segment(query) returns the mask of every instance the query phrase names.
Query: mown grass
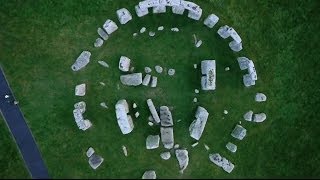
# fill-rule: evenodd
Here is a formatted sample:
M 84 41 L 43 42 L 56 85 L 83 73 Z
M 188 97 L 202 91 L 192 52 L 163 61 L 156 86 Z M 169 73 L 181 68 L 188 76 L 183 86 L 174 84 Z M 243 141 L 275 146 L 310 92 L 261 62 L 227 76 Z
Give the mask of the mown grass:
M 140 178 L 144 170 L 155 169 L 159 178 L 214 178 L 319 177 L 318 132 L 319 86 L 317 82 L 319 78 L 318 43 L 319 35 L 315 33 L 319 28 L 319 1 L 221 1 L 194 1 L 203 7 L 204 12 L 200 22 L 193 21 L 184 16 L 173 15 L 167 8 L 167 14 L 149 15 L 138 19 L 134 12 L 134 6 L 138 1 L 134 0 L 100 1 L 46 1 L 1 1 L 0 13 L 2 26 L 0 30 L 0 63 L 4 70 L 39 146 L 52 178 Z M 145 138 L 150 134 L 159 134 L 159 128 L 147 126 L 148 110 L 146 104 L 147 98 L 152 98 L 156 106 L 165 105 L 171 107 L 174 120 L 183 120 L 174 126 L 175 141 L 189 150 L 190 163 L 183 175 L 179 174 L 177 161 L 174 157 L 167 161 L 161 160 L 159 154 L 165 151 L 163 147 L 150 151 L 145 150 Z M 121 85 L 117 65 L 121 54 L 131 58 L 136 72 L 142 71 L 145 66 L 153 67 L 158 64 L 166 68 L 176 68 L 176 76 L 158 75 L 158 87 L 154 89 L 143 86 L 134 88 Z M 5 178 L 27 177 L 26 170 L 20 171 L 23 166 L 16 148 L 10 140 L 10 135 L 3 124 L 1 135 L 4 139 L 1 151 L 1 168 L 0 177 Z M 122 135 L 115 119 L 114 104 L 121 98 L 127 99 L 129 103 L 136 102 L 141 116 L 134 122 L 135 130 L 127 136 Z M 101 48 L 93 48 L 97 28 L 108 18 L 118 23 L 115 11 L 125 6 L 133 15 L 133 20 L 126 25 L 120 27 Z M 193 69 L 193 64 L 205 59 L 215 59 L 217 63 L 217 90 L 213 92 L 202 92 L 198 95 L 193 94 L 195 88 L 200 89 L 200 71 Z M 188 129 L 198 105 L 205 107 L 211 113 L 206 128 L 197 148 L 190 148 L 194 141 L 189 137 Z M 248 136 L 241 142 L 229 136 L 235 124 L 242 120 L 242 115 L 250 109 L 256 112 L 264 112 L 269 116 L 263 124 L 255 124 L 242 121 L 242 125 L 248 129 Z M 255 62 L 259 80 L 253 88 L 243 88 L 241 72 L 235 58 L 239 56 L 247 56 Z M 228 40 L 223 40 L 215 33 L 219 27 L 226 24 L 230 25 L 236 29 L 243 39 L 244 50 L 234 54 L 228 47 Z M 85 116 L 93 122 L 93 128 L 85 132 L 78 130 L 72 116 L 73 103 L 83 100 L 88 104 Z M 218 152 L 232 161 L 237 166 L 230 175 L 208 161 L 208 154 Z M 94 147 L 106 160 L 95 172 L 89 166 L 84 152 L 90 146 Z M 92 54 L 91 63 L 83 70 L 73 73 L 70 67 L 82 50 L 90 50 Z M 161 25 L 165 26 L 165 31 L 159 32 L 151 39 L 146 33 L 132 39 L 132 34 L 144 26 L 149 30 L 154 30 Z M 212 12 L 220 17 L 219 23 L 212 29 L 207 28 L 201 23 Z M 75 84 L 87 83 L 87 95 L 83 97 L 74 97 Z M 266 103 L 254 103 L 255 92 L 263 92 L 269 97 Z M 239 146 L 236 154 L 232 154 L 226 150 L 225 145 L 229 140 Z M 205 42 L 198 50 L 193 45 L 193 33 Z M 97 60 L 106 60 L 111 68 L 105 69 L 98 65 Z M 121 148 L 122 144 L 127 146 L 129 157 L 124 157 Z M 110 108 L 104 111 L 98 104 L 105 100 Z M 168 30 L 172 27 L 180 27 L 179 34 Z M 204 143 L 209 145 L 211 149 L 208 153 L 203 147 Z M 230 112 L 227 116 L 222 115 L 225 108 Z M 194 97 L 198 97 L 199 103 L 192 103 Z M 99 85 L 100 81 L 106 82 L 106 87 Z M 223 71 L 226 66 L 232 69 L 228 72 Z M 9 151 L 12 155 L 6 156 Z

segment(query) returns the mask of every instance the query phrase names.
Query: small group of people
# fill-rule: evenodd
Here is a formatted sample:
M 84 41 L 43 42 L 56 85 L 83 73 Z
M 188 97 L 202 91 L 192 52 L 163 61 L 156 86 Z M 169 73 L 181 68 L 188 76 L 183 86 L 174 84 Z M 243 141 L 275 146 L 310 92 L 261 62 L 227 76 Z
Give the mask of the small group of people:
M 16 100 L 15 100 L 11 94 L 7 94 L 4 96 L 7 103 L 11 103 L 15 105 L 16 105 L 20 102 Z

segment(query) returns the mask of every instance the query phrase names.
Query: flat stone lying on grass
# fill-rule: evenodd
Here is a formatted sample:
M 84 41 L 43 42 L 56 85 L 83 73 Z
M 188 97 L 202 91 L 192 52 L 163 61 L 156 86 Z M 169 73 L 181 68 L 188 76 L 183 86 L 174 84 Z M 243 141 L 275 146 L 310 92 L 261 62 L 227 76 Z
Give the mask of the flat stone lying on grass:
M 231 134 L 231 136 L 237 139 L 242 140 L 246 135 L 247 130 L 240 125 L 236 125 L 234 129 Z
M 133 33 L 133 37 L 136 37 L 138 34 L 139 33 Z
M 102 46 L 104 42 L 101 38 L 97 38 L 94 43 L 94 47 L 101 47 Z
M 192 122 L 189 128 L 189 132 L 191 137 L 197 140 L 199 140 L 202 135 L 203 132 L 209 115 L 208 111 L 204 108 L 200 106 L 198 106 L 195 116 L 196 119 Z
M 80 101 L 80 102 L 74 104 L 74 108 L 77 109 L 79 109 L 81 113 L 84 113 L 86 110 L 86 103 L 84 101 Z
M 226 67 L 225 70 L 225 71 L 229 71 L 230 69 L 230 67 Z
M 118 29 L 118 27 L 115 22 L 109 19 L 107 19 L 103 25 L 103 29 L 107 32 L 108 35 L 110 35 Z
M 153 126 L 154 124 L 153 123 L 149 121 L 148 124 L 149 126 Z
M 157 87 L 157 77 L 156 76 L 152 76 L 151 87 Z
M 174 147 L 174 149 L 177 149 L 181 146 L 179 144 L 175 144 Z
M 151 75 L 150 74 L 146 74 L 146 75 L 143 80 L 142 85 L 147 86 L 149 85 L 151 79 Z
M 194 69 L 197 69 L 197 64 L 194 64 Z
M 146 74 L 147 72 L 147 74 L 152 72 L 152 69 L 150 67 L 146 67 L 144 68 L 145 72 Z
M 144 173 L 142 177 L 142 179 L 156 179 L 156 174 L 154 170 L 150 170 L 145 172 Z
M 248 121 L 252 121 L 253 113 L 253 111 L 249 110 L 251 111 L 249 111 L 243 115 L 244 119 L 244 120 Z
M 160 74 L 161 73 L 163 72 L 163 68 L 161 66 L 157 65 L 155 67 L 156 72 Z
M 149 32 L 149 36 L 153 37 L 154 35 L 155 37 L 155 32 L 151 31 Z
M 198 145 L 198 142 L 195 143 L 190 146 L 194 147 Z
M 198 100 L 199 99 L 195 98 L 193 100 L 194 103 L 198 102 Z
M 124 72 L 128 72 L 130 67 L 131 59 L 125 56 L 121 56 L 119 62 L 119 69 Z
M 171 76 L 173 76 L 175 73 L 175 69 L 169 69 L 168 71 L 168 75 Z
M 223 157 L 218 153 L 213 153 L 215 154 L 210 154 L 209 157 L 210 161 L 217 165 L 218 166 L 222 168 L 223 168 L 223 170 L 229 173 L 231 173 L 234 168 L 234 164 L 230 162 L 230 161 Z
M 198 49 L 202 44 L 203 43 L 202 40 L 201 40 L 197 41 L 197 43 L 195 45 Z
M 110 66 L 104 61 L 98 61 L 99 64 L 104 67 L 108 68 Z
M 230 142 L 229 141 L 226 145 L 226 148 L 233 153 L 235 153 L 237 150 L 237 146 L 234 144 Z
M 172 127 L 160 127 L 161 139 L 163 144 L 166 149 L 170 149 L 173 148 L 174 144 L 174 140 L 173 129 Z
M 258 102 L 263 102 L 267 100 L 267 96 L 265 94 L 261 93 L 257 93 L 255 96 L 255 101 Z
M 142 84 L 142 73 L 132 73 L 134 74 L 121 75 L 120 78 L 121 83 L 128 86 L 138 86 Z
M 171 28 L 171 31 L 175 32 L 179 32 L 179 28 L 175 27 L 176 28 Z
M 228 114 L 228 111 L 226 110 L 224 110 L 224 114 Z
M 122 145 L 122 149 L 125 156 L 126 156 L 127 158 L 128 154 L 126 146 Z
M 159 135 L 149 135 L 146 140 L 146 149 L 155 149 L 159 147 L 160 137 Z
M 135 103 L 133 103 L 133 107 L 134 109 L 137 108 L 137 104 Z
M 183 172 L 187 167 L 189 162 L 188 151 L 183 149 L 177 149 L 175 152 L 176 157 L 178 161 L 180 169 L 180 173 L 184 173 Z
M 154 121 L 157 123 L 160 123 L 160 119 L 158 114 L 153 103 L 151 99 L 149 99 L 148 98 L 147 103 L 148 106 Z
M 88 158 L 92 156 L 95 152 L 93 148 L 91 147 L 87 150 L 86 155 Z
M 144 33 L 146 31 L 146 27 L 142 27 L 139 32 L 142 33 Z
M 205 25 L 210 28 L 213 28 L 219 20 L 219 17 L 214 14 L 210 14 L 204 21 L 204 25 Z
M 164 30 L 164 26 L 160 26 L 156 29 L 159 31 L 163 31 Z
M 125 134 L 129 134 L 134 128 L 133 122 L 131 117 L 129 114 L 128 116 L 129 108 L 128 104 L 126 100 L 122 99 L 123 100 L 119 100 L 115 106 L 117 122 L 119 126 L 122 133 Z
M 74 71 L 78 71 L 83 68 L 90 62 L 91 52 L 87 51 L 83 51 L 76 60 L 74 64 L 71 67 L 72 70 Z
M 173 122 L 172 115 L 168 107 L 166 106 L 161 106 L 160 109 L 160 116 L 161 126 L 167 127 L 172 126 L 173 126 Z
M 99 82 L 100 85 L 105 86 L 105 83 L 103 82 Z
M 84 84 L 80 84 L 75 87 L 75 95 L 78 96 L 85 96 L 86 92 L 86 84 L 82 83 Z
M 205 144 L 204 145 L 204 146 L 207 151 L 210 150 L 209 146 Z
M 99 35 L 102 39 L 106 41 L 109 37 L 107 33 L 101 28 L 99 27 L 97 31 Z
M 201 84 L 202 90 L 215 90 L 216 88 L 216 64 L 215 60 L 205 60 L 201 61 L 201 72 L 203 76 L 202 76 L 201 80 Z
M 138 118 L 140 114 L 139 112 L 136 112 L 135 115 L 136 118 Z
M 231 49 L 232 50 L 235 52 L 238 52 L 242 50 L 243 49 L 241 41 L 240 43 L 239 43 L 235 41 L 231 41 L 229 44 L 229 46 Z
M 120 23 L 121 24 L 125 24 L 129 22 L 131 19 L 132 21 L 132 16 L 130 12 L 125 8 L 122 8 L 116 11 L 116 12 L 118 19 Z
M 102 163 L 104 160 L 105 159 L 100 156 L 96 154 L 94 154 L 91 156 L 90 157 L 88 161 L 90 165 L 93 169 L 97 169 Z
M 170 152 L 164 152 L 160 154 L 160 157 L 165 160 L 167 160 L 171 158 L 171 156 Z
M 253 116 L 253 120 L 251 121 L 255 122 L 259 122 L 258 123 L 265 121 L 266 117 L 266 114 L 264 113 L 260 113 L 258 114 L 254 114 Z
M 106 109 L 108 109 L 108 107 L 105 102 L 101 102 L 100 105 L 102 107 Z

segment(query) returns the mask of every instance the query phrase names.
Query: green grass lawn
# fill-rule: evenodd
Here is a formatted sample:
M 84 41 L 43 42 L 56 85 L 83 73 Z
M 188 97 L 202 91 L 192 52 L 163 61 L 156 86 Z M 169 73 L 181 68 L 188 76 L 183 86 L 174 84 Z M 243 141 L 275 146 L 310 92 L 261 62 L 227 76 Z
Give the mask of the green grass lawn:
M 41 1 L 21 0 L 9 1 L 1 0 L 0 15 L 1 19 L 0 38 L 0 64 L 3 68 L 36 140 L 52 178 L 140 178 L 145 170 L 155 169 L 158 178 L 232 178 L 319 177 L 319 114 L 319 66 L 319 17 L 320 2 L 315 0 L 302 1 L 206 0 L 193 0 L 203 8 L 202 21 L 195 21 L 187 18 L 186 11 L 183 16 L 175 15 L 167 8 L 167 14 L 151 14 L 138 19 L 133 8 L 139 1 L 135 0 L 73 1 Z M 175 122 L 174 129 L 175 142 L 188 149 L 190 158 L 189 165 L 183 174 L 179 174 L 178 162 L 174 156 L 166 162 L 160 158 L 160 153 L 165 151 L 162 145 L 157 150 L 145 150 L 145 138 L 151 134 L 159 134 L 159 126 L 151 127 L 147 125 L 149 113 L 146 102 L 150 97 L 156 106 L 166 105 L 172 108 L 172 114 Z M 159 75 L 153 70 L 152 74 L 158 76 L 158 87 L 128 87 L 120 84 L 118 64 L 121 54 L 132 59 L 135 72 L 142 72 L 145 66 L 153 67 L 158 64 L 168 69 L 176 68 L 176 76 Z M 2 118 L 0 128 L 0 178 L 30 178 L 11 136 Z M 122 135 L 115 118 L 114 105 L 120 99 L 126 99 L 130 104 L 137 102 L 140 117 L 134 120 L 135 129 L 128 135 Z M 217 64 L 217 90 L 194 94 L 194 88 L 200 89 L 200 69 L 193 69 L 193 63 L 199 64 L 204 59 L 215 59 Z M 190 147 L 195 142 L 189 135 L 188 129 L 198 105 L 205 107 L 210 113 L 206 127 L 197 147 Z M 258 76 L 256 86 L 246 89 L 242 83 L 242 76 L 245 72 L 240 70 L 236 59 L 240 56 L 246 56 L 254 61 Z M 216 33 L 219 27 L 226 24 L 235 28 L 242 38 L 244 49 L 238 53 L 233 53 L 228 46 L 230 39 L 224 40 Z M 84 132 L 76 127 L 72 113 L 74 103 L 82 100 L 86 101 L 87 109 L 85 115 L 93 124 L 92 128 Z M 96 31 L 109 17 L 118 24 L 119 28 L 101 48 L 94 48 L 93 43 L 98 36 Z M 208 160 L 209 153 L 219 153 L 235 164 L 235 169 L 229 175 Z M 83 50 L 88 50 L 92 53 L 90 65 L 78 72 L 73 72 L 70 67 Z M 106 161 L 95 171 L 90 168 L 85 152 L 91 145 Z M 263 112 L 267 113 L 267 120 L 260 124 L 245 122 L 242 117 L 250 109 L 256 113 Z M 134 17 L 127 25 L 119 25 L 115 11 L 123 7 L 127 8 Z M 246 137 L 240 142 L 229 135 L 239 120 L 248 131 Z M 166 29 L 162 32 L 156 31 L 156 36 L 152 38 L 145 33 L 133 39 L 132 34 L 144 26 L 153 31 L 162 24 Z M 203 25 L 203 20 L 212 12 L 221 18 L 218 23 L 212 30 Z M 87 93 L 85 97 L 74 97 L 74 86 L 81 83 L 87 83 Z M 268 100 L 264 103 L 256 103 L 253 96 L 258 92 L 266 93 Z M 229 140 L 238 146 L 238 150 L 234 155 L 224 147 Z M 193 34 L 203 41 L 203 45 L 198 49 L 193 46 Z M 110 68 L 106 69 L 97 64 L 98 59 L 109 63 Z M 98 104 L 105 100 L 110 109 L 104 110 Z M 121 146 L 127 146 L 129 157 L 124 157 Z M 181 32 L 175 33 L 168 30 L 172 27 L 178 27 Z M 211 147 L 210 151 L 205 150 L 204 143 Z M 224 108 L 229 111 L 229 115 L 223 115 Z M 100 86 L 99 81 L 105 82 L 107 86 Z M 198 98 L 198 103 L 192 103 L 194 97 Z M 223 71 L 228 65 L 231 70 L 227 72 Z

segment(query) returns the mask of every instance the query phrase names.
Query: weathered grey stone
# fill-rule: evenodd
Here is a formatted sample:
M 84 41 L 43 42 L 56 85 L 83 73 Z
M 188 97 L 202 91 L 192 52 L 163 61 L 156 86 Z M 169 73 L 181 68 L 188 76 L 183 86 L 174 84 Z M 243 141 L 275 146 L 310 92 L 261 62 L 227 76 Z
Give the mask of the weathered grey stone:
M 93 169 L 97 169 L 102 163 L 104 160 L 105 159 L 100 156 L 95 154 L 94 154 L 91 156 L 90 157 L 88 161 L 90 165 Z
M 179 144 L 175 144 L 174 147 L 174 149 L 177 149 L 181 146 Z
M 127 101 L 123 99 L 124 100 L 119 100 L 115 106 L 116 114 L 117 121 L 121 131 L 124 134 L 129 134 L 134 128 L 134 127 L 131 116 L 126 114 L 129 112 L 129 107 Z
M 179 28 L 175 27 L 170 29 L 172 30 L 171 31 L 175 32 L 179 32 Z
M 241 41 L 240 43 L 239 43 L 234 40 L 230 42 L 229 45 L 229 46 L 231 49 L 232 50 L 235 52 L 238 52 L 242 50 L 243 49 Z
M 144 172 L 143 177 L 142 175 L 142 179 L 156 179 L 156 175 L 155 171 L 151 170 Z
M 146 74 L 147 73 L 148 74 L 152 72 L 152 69 L 150 67 L 145 67 L 144 69 Z
M 107 19 L 103 25 L 103 29 L 108 33 L 106 34 L 110 34 L 109 35 L 116 31 L 118 28 L 118 27 L 115 22 L 109 19 Z
M 176 157 L 179 163 L 180 171 L 182 174 L 183 172 L 187 167 L 189 162 L 188 151 L 183 149 L 177 149 L 175 152 Z
M 213 28 L 219 20 L 219 17 L 214 14 L 210 14 L 204 21 L 204 25 L 205 25 L 210 28 Z
M 248 65 L 250 60 L 246 57 L 238 57 L 237 59 L 240 69 L 243 70 L 248 69 Z
M 160 114 L 161 126 L 167 127 L 172 126 L 173 126 L 173 122 L 172 115 L 168 107 L 166 106 L 161 106 L 160 109 Z
M 231 32 L 233 28 L 232 28 L 227 25 L 220 27 L 217 32 L 220 36 L 221 37 L 225 39 L 229 37 L 231 34 Z
M 107 39 L 108 41 L 109 36 L 108 35 L 103 29 L 99 27 L 97 31 L 99 35 L 102 39 L 106 41 Z
M 198 145 L 198 142 L 195 143 L 190 146 L 194 147 Z
M 148 14 L 149 13 L 148 8 L 140 8 L 140 6 L 138 5 L 136 5 L 135 8 L 136 13 L 138 17 L 142 17 Z
M 157 77 L 153 76 L 152 75 L 151 87 L 156 87 L 157 85 Z
M 266 118 L 266 114 L 264 113 L 260 113 L 258 114 L 254 114 L 253 117 L 253 122 L 258 122 L 259 123 L 265 121 Z
M 99 64 L 104 67 L 108 68 L 110 66 L 104 61 L 98 61 Z
M 118 19 L 120 23 L 121 24 L 125 24 L 131 20 L 132 20 L 132 16 L 130 12 L 125 8 L 122 8 L 116 11 L 116 12 Z
M 223 170 L 229 173 L 231 173 L 234 168 L 234 165 L 229 161 L 225 158 L 223 157 L 218 153 L 213 153 L 215 154 L 210 154 L 209 157 L 210 161 L 217 165 L 219 167 L 223 168 Z
M 141 84 L 142 84 L 142 73 L 132 73 L 134 74 L 121 75 L 120 78 L 121 83 L 125 85 L 132 86 L 137 86 Z
M 255 80 L 253 80 L 251 75 L 250 74 L 247 74 L 243 75 L 243 82 L 246 87 L 254 86 L 255 84 Z
M 265 94 L 261 93 L 257 93 L 255 96 L 255 101 L 258 102 L 263 102 L 267 100 L 267 98 Z
M 101 38 L 98 38 L 95 40 L 94 47 L 101 47 L 102 46 L 104 42 Z
M 133 103 L 133 107 L 134 109 L 137 108 L 137 104 L 135 103 Z
M 185 10 L 184 6 L 182 5 L 173 5 L 172 7 L 172 11 L 174 14 L 183 15 L 183 14 Z
M 95 152 L 93 148 L 91 147 L 87 150 L 86 155 L 89 159 Z
M 205 60 L 201 62 L 201 73 L 206 76 L 202 76 L 201 80 L 201 84 L 202 90 L 215 90 L 216 86 L 216 65 L 215 60 Z
M 79 129 L 83 130 L 84 131 L 88 129 L 92 126 L 91 122 L 88 120 L 84 120 L 83 115 L 81 114 L 83 114 L 81 109 L 74 109 L 73 112 L 74 118 L 77 125 Z
M 197 69 L 197 64 L 194 64 L 194 69 Z
M 225 70 L 225 71 L 229 71 L 230 69 L 230 67 L 226 67 Z
M 128 154 L 126 146 L 122 145 L 122 149 L 125 156 L 126 156 L 127 158 Z
M 155 125 L 151 122 L 148 122 L 149 127 L 150 126 L 151 126 Z
M 232 28 L 230 35 L 233 40 L 237 43 L 241 43 L 242 41 L 241 37 L 239 36 L 237 32 L 233 29 Z
M 170 152 L 164 152 L 160 154 L 160 157 L 165 160 L 166 160 L 170 159 L 171 155 Z
M 155 32 L 151 31 L 149 33 L 150 38 L 151 37 L 155 36 Z
M 146 75 L 143 80 L 142 85 L 147 86 L 149 85 L 151 79 L 151 75 L 150 74 L 146 74 Z
M 139 112 L 136 112 L 135 115 L 136 118 L 138 118 L 140 114 Z
M 161 13 L 165 13 L 166 11 L 166 6 L 160 5 L 158 6 L 154 6 L 153 9 L 153 13 L 156 14 Z
M 193 91 L 197 94 L 199 94 L 199 90 L 197 89 L 196 89 Z
M 81 113 L 84 113 L 86 110 L 86 103 L 84 101 L 80 101 L 80 102 L 74 104 L 74 108 L 77 109 L 79 109 Z
M 75 87 L 75 95 L 78 96 L 85 96 L 86 92 L 86 84 L 82 83 L 84 84 L 80 84 Z
M 164 30 L 164 26 L 159 26 L 158 29 L 158 31 L 163 31 Z
M 202 44 L 203 43 L 202 40 L 201 40 L 197 41 L 197 43 L 195 45 L 198 49 Z
M 237 146 L 234 144 L 230 142 L 229 141 L 226 145 L 226 148 L 230 151 L 234 153 L 237 151 Z
M 193 100 L 194 103 L 198 102 L 198 100 L 199 99 L 195 98 Z
M 198 106 L 195 117 L 197 118 L 191 123 L 191 124 L 189 128 L 189 132 L 191 137 L 197 140 L 199 140 L 203 132 L 209 115 L 208 111 L 204 108 L 200 106 Z
M 140 33 L 144 33 L 146 30 L 145 26 L 144 28 L 143 26 L 140 30 Z
M 125 56 L 121 56 L 119 62 L 119 69 L 124 72 L 128 72 L 130 68 L 131 59 Z
M 160 130 L 161 135 L 161 139 L 163 144 L 166 149 L 170 149 L 173 148 L 174 144 L 174 140 L 173 129 L 172 127 L 161 127 Z
M 173 76 L 175 73 L 175 69 L 169 69 L 168 71 L 168 75 L 171 76 Z
M 149 135 L 146 140 L 146 149 L 155 149 L 159 147 L 160 137 L 159 135 Z
M 100 105 L 102 107 L 106 109 L 108 109 L 108 107 L 105 102 L 101 102 Z
M 156 123 L 160 123 L 160 119 L 153 103 L 151 99 L 149 99 L 147 100 L 147 104 L 148 106 L 150 111 L 153 118 Z
M 204 144 L 205 149 L 208 151 L 210 149 L 208 145 Z
M 135 68 L 136 67 L 131 67 L 130 70 L 130 72 L 133 72 Z
M 105 83 L 103 82 L 99 82 L 100 85 L 105 86 Z
M 157 73 L 162 73 L 163 72 L 163 68 L 161 66 L 157 65 L 156 64 L 155 69 Z
M 242 140 L 246 135 L 247 130 L 240 125 L 236 125 L 234 129 L 231 134 L 231 136 L 237 139 Z
M 253 113 L 254 112 L 250 110 L 249 112 L 248 110 L 248 112 L 243 115 L 245 116 L 243 116 L 246 121 L 252 121 Z
M 72 70 L 74 71 L 78 71 L 86 66 L 90 61 L 91 52 L 87 51 L 83 51 L 76 60 L 74 64 L 71 67 Z

